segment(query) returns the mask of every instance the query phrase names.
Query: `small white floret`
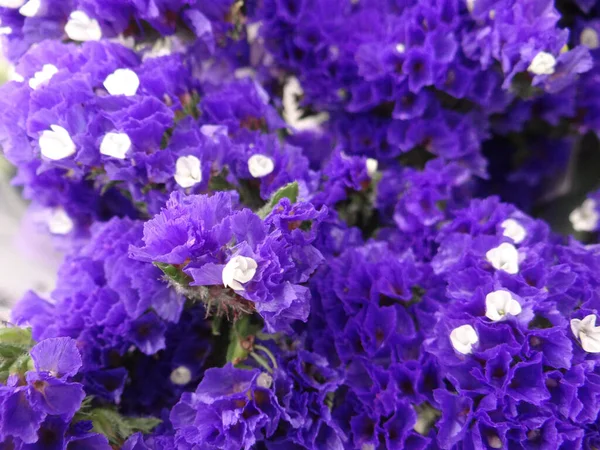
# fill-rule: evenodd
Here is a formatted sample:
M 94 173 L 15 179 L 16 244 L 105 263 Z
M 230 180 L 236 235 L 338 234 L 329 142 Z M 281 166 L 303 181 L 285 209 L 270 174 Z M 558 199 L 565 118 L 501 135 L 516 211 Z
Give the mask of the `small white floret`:
M 68 157 L 74 154 L 76 151 L 75 145 L 66 129 L 57 125 L 50 125 L 51 130 L 44 130 L 39 140 L 40 149 L 43 156 L 51 160 L 60 160 Z
M 587 198 L 582 205 L 571 212 L 569 219 L 575 231 L 584 231 L 588 232 L 595 231 L 599 223 L 600 216 L 596 208 L 596 202 L 592 199 Z
M 552 54 L 542 51 L 537 54 L 532 61 L 529 66 L 527 70 L 532 73 L 536 75 L 550 75 L 554 73 L 556 64 L 556 59 Z
M 395 47 L 396 52 L 400 53 L 401 54 L 405 52 L 406 48 L 404 44 L 400 43 L 397 43 Z
M 253 154 L 248 160 L 248 168 L 250 173 L 252 177 L 257 178 L 261 178 L 266 176 L 272 173 L 274 169 L 274 161 L 269 157 L 265 155 L 259 154 Z
M 191 155 L 179 157 L 176 163 L 176 171 L 174 177 L 178 185 L 184 188 L 189 188 L 201 182 L 202 178 L 201 162 L 196 156 Z
M 114 95 L 135 96 L 140 85 L 140 80 L 136 73 L 130 69 L 117 69 L 105 79 L 103 85 L 110 95 Z
M 466 355 L 472 353 L 472 348 L 479 340 L 478 336 L 474 328 L 471 325 L 467 324 L 456 328 L 452 330 L 450 334 L 450 338 L 452 345 L 456 351 L 462 354 Z
M 524 227 L 518 222 L 514 219 L 507 219 L 502 222 L 501 226 L 503 229 L 503 235 L 513 240 L 517 244 L 521 243 L 525 239 L 526 235 L 526 231 Z
M 10 8 L 15 9 L 20 7 L 24 4 L 25 0 L 0 0 L 0 7 Z
M 191 370 L 184 366 L 179 366 L 171 372 L 170 381 L 174 384 L 182 386 L 187 384 L 191 381 L 192 377 Z
M 51 211 L 47 221 L 47 225 L 49 230 L 52 234 L 59 235 L 65 235 L 70 233 L 74 229 L 74 224 L 72 220 L 63 208 L 57 208 Z
M 132 144 L 128 135 L 124 133 L 109 132 L 104 137 L 100 146 L 100 153 L 117 159 L 125 159 L 127 153 L 130 149 Z
M 19 10 L 20 14 L 26 17 L 35 17 L 38 13 L 41 7 L 41 0 L 29 0 L 27 3 L 22 6 Z
M 102 31 L 97 20 L 90 18 L 84 11 L 73 11 L 70 15 L 67 23 L 65 26 L 65 31 L 67 35 L 71 40 L 84 42 L 85 41 L 99 41 L 102 37 Z
M 570 323 L 572 332 L 581 343 L 583 350 L 589 353 L 600 353 L 600 327 L 595 326 L 596 318 L 595 314 L 591 314 L 582 319 L 572 319 Z
M 256 382 L 257 386 L 267 389 L 268 389 L 272 386 L 273 380 L 272 376 L 267 373 L 262 372 L 258 377 Z
M 507 243 L 502 243 L 497 247 L 490 250 L 486 253 L 486 258 L 492 265 L 495 269 L 504 271 L 510 274 L 516 274 L 519 270 L 518 250 L 511 244 Z
M 242 284 L 251 281 L 256 273 L 257 265 L 256 261 L 252 258 L 238 255 L 232 258 L 225 266 L 222 273 L 222 279 L 224 287 L 230 287 L 234 290 L 245 290 Z
M 504 319 L 508 315 L 516 316 L 521 313 L 522 308 L 519 302 L 513 298 L 509 291 L 497 290 L 486 295 L 485 304 L 486 302 L 486 317 L 493 321 L 499 321 Z
M 372 158 L 368 158 L 366 161 L 366 167 L 367 173 L 371 178 L 374 176 L 378 169 L 378 162 L 377 160 Z
M 600 40 L 597 32 L 593 28 L 587 27 L 580 33 L 580 43 L 585 46 L 591 49 L 597 49 L 600 45 Z
M 42 68 L 42 70 L 35 73 L 34 77 L 29 80 L 29 85 L 34 91 L 40 87 L 47 84 L 58 71 L 57 67 L 51 64 L 45 64 Z

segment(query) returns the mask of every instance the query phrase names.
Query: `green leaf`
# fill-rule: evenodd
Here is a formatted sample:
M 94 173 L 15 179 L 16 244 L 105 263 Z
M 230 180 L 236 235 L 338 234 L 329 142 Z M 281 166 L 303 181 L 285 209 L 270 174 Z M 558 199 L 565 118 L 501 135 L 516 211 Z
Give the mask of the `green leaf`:
M 272 211 L 275 206 L 284 198 L 288 198 L 292 204 L 296 202 L 298 197 L 299 189 L 298 183 L 295 181 L 284 186 L 274 193 L 269 202 L 256 213 L 263 219 L 269 215 Z
M 35 342 L 33 341 L 30 328 L 4 327 L 0 329 L 0 343 L 7 344 L 12 344 L 27 347 L 25 348 L 29 349 L 33 346 Z
M 24 354 L 27 354 L 29 348 L 24 346 L 19 345 L 5 344 L 0 342 L 0 359 L 5 360 L 13 360 Z
M 262 329 L 261 325 L 256 323 L 252 323 L 252 318 L 248 314 L 235 322 L 232 327 L 230 335 L 230 342 L 227 351 L 226 359 L 235 365 L 239 364 L 247 358 L 252 348 L 251 348 L 254 336 Z
M 93 431 L 103 434 L 112 444 L 121 445 L 128 437 L 137 432 L 148 433 L 162 421 L 154 417 L 144 417 L 138 418 L 124 417 L 114 410 L 107 408 L 95 408 L 90 413 L 90 419 L 93 425 Z
M 163 263 L 155 262 L 154 265 L 160 269 L 168 278 L 177 284 L 184 286 L 188 286 L 191 280 L 180 268 L 174 265 Z

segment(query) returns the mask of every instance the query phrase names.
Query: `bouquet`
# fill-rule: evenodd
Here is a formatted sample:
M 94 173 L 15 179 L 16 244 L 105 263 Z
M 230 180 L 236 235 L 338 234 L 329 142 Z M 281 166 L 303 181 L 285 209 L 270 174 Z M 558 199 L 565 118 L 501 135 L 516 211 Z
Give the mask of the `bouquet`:
M 51 294 L 30 291 L 12 308 L 10 321 L 0 327 L 0 449 L 85 450 L 237 450 L 600 449 L 600 245 L 600 196 L 596 156 L 600 126 L 600 2 L 585 0 L 0 0 L 0 32 L 11 69 L 0 93 L 0 143 L 4 157 L 16 168 L 13 183 L 29 202 L 28 225 L 48 234 L 64 256 Z M 568 196 L 580 204 L 570 211 L 557 209 Z

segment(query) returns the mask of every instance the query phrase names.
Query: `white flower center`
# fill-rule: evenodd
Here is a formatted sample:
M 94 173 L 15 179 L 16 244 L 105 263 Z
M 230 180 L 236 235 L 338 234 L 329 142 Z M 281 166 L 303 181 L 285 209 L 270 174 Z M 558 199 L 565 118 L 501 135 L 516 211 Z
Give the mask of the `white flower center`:
M 222 273 L 222 280 L 225 287 L 230 287 L 235 290 L 245 290 L 241 283 L 247 283 L 254 277 L 257 268 L 257 264 L 255 260 L 251 258 L 242 256 L 235 256 L 225 266 Z
M 263 372 L 258 376 L 257 381 L 257 386 L 268 389 L 272 386 L 273 380 L 272 376 L 268 374 Z
M 466 6 L 468 11 L 471 12 L 474 10 L 475 2 L 477 0 L 466 0 Z
M 599 223 L 600 216 L 596 208 L 596 202 L 592 199 L 586 199 L 581 206 L 572 211 L 569 217 L 569 219 L 575 231 L 595 231 Z
M 513 240 L 517 244 L 521 243 L 525 239 L 526 235 L 526 231 L 524 227 L 520 223 L 513 219 L 507 219 L 500 225 L 504 230 L 503 235 Z
M 51 130 L 47 130 L 43 131 L 39 141 L 41 152 L 43 156 L 51 160 L 60 160 L 68 157 L 72 155 L 76 152 L 76 147 L 67 130 L 60 126 L 56 125 L 50 125 Z
M 397 43 L 395 47 L 396 52 L 400 53 L 401 54 L 405 52 L 406 48 L 404 44 L 400 43 Z
M 581 320 L 577 319 L 572 319 L 570 323 L 573 334 L 580 340 L 583 350 L 589 353 L 600 353 L 600 327 L 595 326 L 596 317 L 593 313 Z
M 201 182 L 202 178 L 201 162 L 196 156 L 191 155 L 179 157 L 176 163 L 176 171 L 174 177 L 178 185 L 184 188 L 189 188 Z
M 305 130 L 317 128 L 329 119 L 328 113 L 324 112 L 316 115 L 303 118 L 303 112 L 299 105 L 299 100 L 304 94 L 303 90 L 300 83 L 296 77 L 290 77 L 284 86 L 282 99 L 283 109 L 283 118 L 290 126 L 297 130 Z
M 252 177 L 257 178 L 261 178 L 266 176 L 272 173 L 274 169 L 274 161 L 270 157 L 260 154 L 253 154 L 248 160 L 248 168 L 250 173 Z
M 128 135 L 124 133 L 109 132 L 104 137 L 100 146 L 100 153 L 104 155 L 119 159 L 125 159 L 127 153 L 130 149 L 132 144 Z
M 550 75 L 554 73 L 556 64 L 556 59 L 552 54 L 542 51 L 537 54 L 532 61 L 529 66 L 527 70 L 532 73 L 536 75 Z
M 518 273 L 519 269 L 518 253 L 516 249 L 512 244 L 507 243 L 503 243 L 497 247 L 490 250 L 486 253 L 486 258 L 492 265 L 495 269 L 504 271 L 510 274 L 514 274 Z
M 74 227 L 73 221 L 72 220 L 65 211 L 65 210 L 61 208 L 57 208 L 52 210 L 49 217 L 47 221 L 47 225 L 49 230 L 52 234 L 61 235 L 65 235 L 70 233 Z
M 600 42 L 597 31 L 592 28 L 587 27 L 580 33 L 580 43 L 585 46 L 591 49 L 596 49 L 600 46 Z
M 51 79 L 58 71 L 57 67 L 51 64 L 45 64 L 42 68 L 42 70 L 35 73 L 33 78 L 29 79 L 29 85 L 32 89 L 36 90 L 41 86 L 46 85 Z
M 192 377 L 191 371 L 187 367 L 183 366 L 179 366 L 171 372 L 170 380 L 173 384 L 180 385 L 186 385 L 191 381 Z
M 136 94 L 140 84 L 140 81 L 136 73 L 130 69 L 117 69 L 105 79 L 103 85 L 110 95 L 115 95 L 133 96 Z
M 25 1 L 26 0 L 0 0 L 0 7 L 11 8 L 15 9 L 21 7 Z
M 501 290 L 497 290 L 486 295 L 485 304 L 486 302 L 486 317 L 493 321 L 499 321 L 504 319 L 506 315 L 510 315 L 515 316 L 521 313 L 522 308 L 518 301 L 514 299 L 508 291 Z
M 450 334 L 450 338 L 452 345 L 456 351 L 464 355 L 472 353 L 472 347 L 479 341 L 478 336 L 474 328 L 471 325 L 467 324 L 456 328 L 452 330 Z
M 371 178 L 374 176 L 378 169 L 378 162 L 377 160 L 372 158 L 368 158 L 366 161 L 366 167 L 367 173 Z
M 96 41 L 102 39 L 102 31 L 97 20 L 90 18 L 84 11 L 73 11 L 70 15 L 69 19 L 65 27 L 65 32 L 70 39 L 76 41 Z
M 19 9 L 20 14 L 26 17 L 35 17 L 38 13 L 41 7 L 41 0 L 29 0 L 28 2 Z
M 14 66 L 11 65 L 8 70 L 8 78 L 10 81 L 14 81 L 20 83 L 24 82 L 25 81 L 24 77 L 15 70 Z

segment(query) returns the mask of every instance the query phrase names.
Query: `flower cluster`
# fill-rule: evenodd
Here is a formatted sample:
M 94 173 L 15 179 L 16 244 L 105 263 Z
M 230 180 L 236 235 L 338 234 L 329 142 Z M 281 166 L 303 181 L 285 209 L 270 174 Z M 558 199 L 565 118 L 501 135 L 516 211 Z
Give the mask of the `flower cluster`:
M 581 156 L 589 154 L 599 133 L 600 7 L 593 1 L 510 0 L 338 1 L 325 0 L 201 1 L 0 0 L 0 30 L 12 71 L 0 91 L 0 143 L 4 157 L 15 166 L 14 183 L 31 203 L 28 218 L 39 221 L 65 255 L 52 293 L 29 292 L 13 307 L 11 323 L 0 328 L 0 448 L 73 450 L 320 449 L 572 449 L 600 447 L 600 315 L 600 249 L 595 242 L 600 226 L 600 191 L 590 183 L 580 187 Z M 561 235 L 541 218 L 549 204 L 564 212 L 563 199 L 576 197 L 580 205 L 562 215 L 586 245 Z

